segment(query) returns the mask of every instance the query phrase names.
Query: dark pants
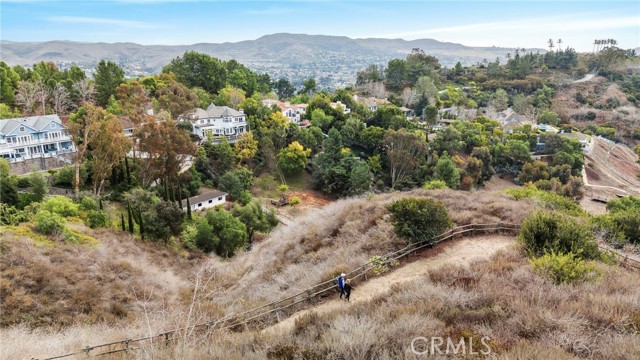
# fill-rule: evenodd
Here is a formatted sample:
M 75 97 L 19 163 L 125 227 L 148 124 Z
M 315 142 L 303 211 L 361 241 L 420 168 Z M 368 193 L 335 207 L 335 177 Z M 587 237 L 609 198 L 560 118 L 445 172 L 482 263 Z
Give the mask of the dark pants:
M 347 288 L 343 289 L 343 290 L 345 294 L 345 300 L 349 301 L 350 297 L 351 290 L 350 288 Z
M 342 299 L 342 297 L 345 293 L 345 291 L 343 287 L 339 287 L 340 293 L 340 299 Z

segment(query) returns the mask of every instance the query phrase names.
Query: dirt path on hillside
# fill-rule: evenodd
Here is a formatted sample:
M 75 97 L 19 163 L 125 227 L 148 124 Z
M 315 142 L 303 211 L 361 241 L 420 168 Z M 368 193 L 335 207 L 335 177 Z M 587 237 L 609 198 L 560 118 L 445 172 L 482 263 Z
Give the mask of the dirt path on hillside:
M 375 297 L 384 294 L 390 290 L 392 286 L 405 283 L 420 278 L 432 270 L 445 265 L 467 265 L 476 260 L 487 259 L 497 252 L 514 243 L 514 238 L 510 236 L 493 235 L 477 236 L 443 244 L 441 250 L 434 255 L 418 259 L 394 270 L 386 275 L 371 279 L 367 282 L 355 285 L 351 295 L 351 304 L 369 301 Z M 322 314 L 336 310 L 340 307 L 350 305 L 338 299 L 337 292 L 335 298 L 312 308 L 300 311 L 279 323 L 265 329 L 262 331 L 278 334 L 287 332 L 294 326 L 297 319 L 312 312 Z M 437 246 L 434 250 L 440 250 Z

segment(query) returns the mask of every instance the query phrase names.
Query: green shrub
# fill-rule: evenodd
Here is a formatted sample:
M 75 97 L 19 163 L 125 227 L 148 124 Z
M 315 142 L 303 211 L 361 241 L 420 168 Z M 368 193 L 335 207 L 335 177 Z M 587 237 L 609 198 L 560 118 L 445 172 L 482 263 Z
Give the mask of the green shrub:
M 526 218 L 522 226 L 519 239 L 524 244 L 525 250 L 529 256 L 540 256 L 545 253 L 552 251 L 561 254 L 573 253 L 582 258 L 591 259 L 596 259 L 600 257 L 600 253 L 594 235 L 587 227 L 577 223 L 575 219 L 566 216 L 559 213 L 551 213 L 543 211 L 537 211 Z
M 432 180 L 425 183 L 424 182 L 423 189 L 429 190 L 446 189 L 448 188 L 448 187 L 446 182 L 442 180 Z
M 291 206 L 295 206 L 301 203 L 301 201 L 300 197 L 295 196 L 290 199 L 289 198 L 288 204 Z
M 82 210 L 88 211 L 93 210 L 97 210 L 98 206 L 97 202 L 91 197 L 89 196 L 85 196 L 80 200 L 79 205 Z
M 74 216 L 78 216 L 79 206 L 72 201 L 71 199 L 64 196 L 55 196 L 50 198 L 43 204 L 42 208 L 47 211 L 61 215 L 65 217 Z
M 538 189 L 534 186 L 524 186 L 526 187 L 516 188 L 506 190 L 506 193 L 512 196 L 517 200 L 528 198 L 531 198 L 545 208 L 551 210 L 560 211 L 575 216 L 581 216 L 585 214 L 584 210 L 577 203 L 566 197 L 553 193 Z
M 412 242 L 426 241 L 442 233 L 447 229 L 453 225 L 445 207 L 442 202 L 431 199 L 405 198 L 394 202 L 387 206 L 387 210 L 391 213 L 391 220 L 394 226 L 395 232 L 399 235 L 407 238 Z
M 92 228 L 104 227 L 108 227 L 110 223 L 109 215 L 105 212 L 100 210 L 89 210 L 87 218 L 88 225 Z
M 548 278 L 557 284 L 562 284 L 588 281 L 592 281 L 599 277 L 600 273 L 595 268 L 594 263 L 588 263 L 574 254 L 570 252 L 566 254 L 560 254 L 552 252 L 537 258 L 531 259 L 530 262 L 536 272 L 543 276 Z
M 57 213 L 53 213 L 47 210 L 40 210 L 35 216 L 36 230 L 41 233 L 47 235 L 55 235 L 62 234 L 65 228 L 65 219 Z
M 191 250 L 197 249 L 196 242 L 196 238 L 198 234 L 198 230 L 195 224 L 190 224 L 185 226 L 180 236 L 181 240 L 185 247 Z
M 619 230 L 629 242 L 636 244 L 640 244 L 640 209 L 631 209 L 629 210 L 616 212 L 611 215 L 610 216 L 613 222 Z

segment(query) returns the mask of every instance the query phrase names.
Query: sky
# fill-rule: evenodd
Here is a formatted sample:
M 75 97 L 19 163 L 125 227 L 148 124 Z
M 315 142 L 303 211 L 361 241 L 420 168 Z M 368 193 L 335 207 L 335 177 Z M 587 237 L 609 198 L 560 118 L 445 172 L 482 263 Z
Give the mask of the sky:
M 92 1 L 14 0 L 0 0 L 0 39 L 14 41 L 33 41 L 67 40 L 86 42 L 132 42 L 141 44 L 182 45 L 206 42 L 211 43 L 235 42 L 256 39 L 264 35 L 285 32 L 290 33 L 346 36 L 353 38 L 402 38 L 408 40 L 427 38 L 473 46 L 490 46 L 531 48 L 546 48 L 549 39 L 562 39 L 561 47 L 569 46 L 579 51 L 593 51 L 593 39 L 616 39 L 619 47 L 626 49 L 640 47 L 640 1 L 545 0 L 533 1 L 516 0 L 488 1 L 434 1 L 292 0 L 288 1 L 160 0 L 96 0 Z

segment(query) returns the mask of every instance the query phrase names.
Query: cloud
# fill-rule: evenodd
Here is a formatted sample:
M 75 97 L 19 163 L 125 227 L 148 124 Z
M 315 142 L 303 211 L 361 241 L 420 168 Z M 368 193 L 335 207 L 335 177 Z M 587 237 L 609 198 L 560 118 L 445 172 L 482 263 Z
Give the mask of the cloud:
M 479 23 L 428 29 L 382 35 L 379 37 L 418 37 L 426 35 L 441 34 L 456 34 L 472 32 L 493 31 L 518 31 L 525 32 L 554 31 L 560 33 L 568 31 L 593 30 L 615 29 L 622 28 L 637 27 L 640 22 L 640 16 L 628 16 L 604 18 L 593 17 L 592 14 L 584 14 L 568 17 L 554 17 L 521 19 L 513 21 L 508 21 Z
M 104 18 L 90 17 L 68 16 L 53 16 L 48 18 L 49 21 L 63 23 L 79 23 L 83 24 L 104 25 L 109 25 L 127 28 L 142 28 L 149 29 L 160 28 L 161 26 L 151 23 L 143 22 L 139 21 L 118 19 Z

